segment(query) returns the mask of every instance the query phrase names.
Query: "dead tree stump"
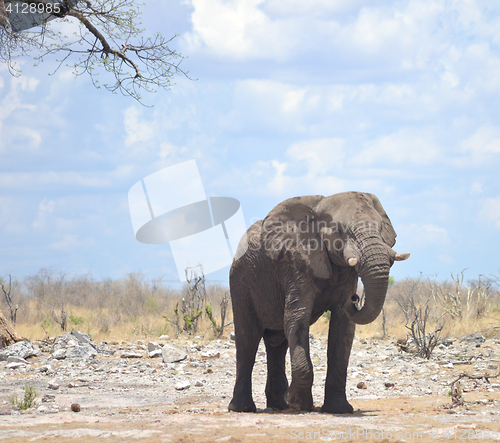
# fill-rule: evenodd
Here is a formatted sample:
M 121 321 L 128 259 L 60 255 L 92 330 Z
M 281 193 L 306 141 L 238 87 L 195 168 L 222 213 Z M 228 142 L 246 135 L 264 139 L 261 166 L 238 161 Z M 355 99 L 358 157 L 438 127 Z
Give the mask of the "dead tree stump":
M 19 336 L 0 310 L 0 349 L 11 345 L 15 343 L 23 340 L 23 338 Z

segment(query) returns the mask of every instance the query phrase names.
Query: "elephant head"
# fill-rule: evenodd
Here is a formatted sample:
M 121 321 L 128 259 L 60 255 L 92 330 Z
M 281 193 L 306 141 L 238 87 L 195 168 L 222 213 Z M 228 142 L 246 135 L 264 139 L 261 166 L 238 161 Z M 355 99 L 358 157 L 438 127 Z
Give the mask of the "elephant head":
M 261 243 L 272 258 L 287 261 L 304 275 L 308 275 L 313 279 L 330 279 L 335 275 L 334 267 L 354 267 L 361 278 L 365 291 L 365 299 L 363 307 L 359 311 L 350 296 L 345 306 L 347 316 L 356 324 L 366 324 L 375 320 L 382 310 L 388 286 L 390 268 L 394 262 L 407 259 L 410 254 L 397 254 L 392 248 L 395 243 L 396 234 L 386 213 L 377 197 L 369 193 L 347 192 L 328 197 L 316 196 L 299 197 L 287 200 L 276 206 L 264 220 L 261 236 Z

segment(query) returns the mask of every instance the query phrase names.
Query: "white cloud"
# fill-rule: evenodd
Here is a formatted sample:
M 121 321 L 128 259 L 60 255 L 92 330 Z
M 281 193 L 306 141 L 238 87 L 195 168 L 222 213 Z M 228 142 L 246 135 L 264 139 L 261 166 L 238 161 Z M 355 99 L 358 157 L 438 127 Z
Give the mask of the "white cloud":
M 22 76 L 18 77 L 12 77 L 11 82 L 13 90 L 18 90 L 26 92 L 34 92 L 36 88 L 39 83 L 39 80 L 33 77 L 27 76 Z
M 408 225 L 400 225 L 398 235 L 405 238 L 412 239 L 418 245 L 426 244 L 439 245 L 445 245 L 451 243 L 447 229 L 444 228 L 431 223 L 421 224 L 421 225 L 413 223 Z
M 496 228 L 500 229 L 500 197 L 496 197 L 494 198 L 489 198 L 485 199 L 482 203 L 482 208 L 479 213 L 479 217 L 481 221 L 485 220 L 493 224 Z
M 56 205 L 56 201 L 44 198 L 42 202 L 39 204 L 39 208 L 38 213 L 36 218 L 32 224 L 32 227 L 36 229 L 39 228 L 43 228 L 46 224 L 47 219 L 49 215 L 53 212 Z
M 79 240 L 77 235 L 68 234 L 64 234 L 62 240 L 49 244 L 49 248 L 58 250 L 71 251 L 77 250 L 81 248 L 85 243 Z
M 291 145 L 288 149 L 286 153 L 294 162 L 305 162 L 308 171 L 307 174 L 310 178 L 329 172 L 333 168 L 339 171 L 342 166 L 345 155 L 344 149 L 346 141 L 340 138 L 327 138 L 323 139 L 316 139 L 305 141 L 297 142 Z
M 220 56 L 228 56 L 239 59 L 258 56 L 264 42 L 263 35 L 267 31 L 273 31 L 267 25 L 270 19 L 258 8 L 265 0 L 192 0 L 194 10 L 192 14 L 192 21 L 195 32 L 187 37 L 193 47 L 202 42 L 206 45 L 216 54 Z M 273 35 L 268 35 L 267 42 L 269 46 L 273 46 Z M 269 50 L 265 50 L 264 58 L 269 54 Z
M 9 189 L 14 189 L 37 190 L 56 187 L 72 187 L 74 190 L 76 187 L 91 188 L 107 188 L 120 185 L 122 181 L 130 179 L 135 171 L 135 166 L 131 165 L 118 165 L 115 170 L 102 172 L 68 171 L 53 171 L 21 172 L 7 173 L 9 172 L 0 172 L 0 188 Z
M 472 154 L 475 159 L 479 160 L 483 159 L 484 160 L 489 158 L 493 154 L 500 154 L 500 126 L 484 125 L 477 130 L 472 136 L 462 142 L 462 147 L 464 151 Z
M 24 93 L 34 92 L 39 81 L 33 77 L 27 76 L 23 77 L 10 77 L 10 87 L 7 94 L 0 102 L 0 151 L 10 151 L 14 150 L 30 151 L 38 148 L 42 140 L 42 137 L 39 131 L 33 128 L 34 124 L 31 122 L 28 124 L 19 124 L 19 122 L 25 122 L 29 119 L 26 115 L 24 119 L 17 119 L 10 121 L 8 125 L 4 125 L 3 122 L 9 119 L 17 112 L 24 110 L 35 112 L 37 107 L 24 102 Z
M 285 196 L 324 193 L 328 195 L 345 190 L 346 182 L 338 176 L 342 169 L 342 165 L 345 154 L 344 152 L 345 140 L 338 138 L 329 138 L 325 139 L 312 139 L 293 143 L 285 152 L 289 162 L 282 162 L 278 160 L 274 160 L 267 162 L 261 162 L 257 164 L 256 174 L 263 176 L 265 185 L 263 191 L 276 196 Z
M 154 125 L 147 121 L 141 121 L 142 111 L 133 106 L 131 106 L 124 111 L 124 126 L 127 136 L 124 143 L 129 146 L 142 142 L 146 142 L 152 139 L 155 134 L 154 129 Z
M 477 195 L 482 194 L 484 193 L 483 184 L 478 181 L 474 181 L 476 182 L 471 183 L 470 189 L 470 193 L 473 195 Z
M 432 131 L 420 128 L 404 128 L 393 134 L 381 136 L 372 141 L 367 143 L 365 148 L 362 153 L 357 156 L 355 162 L 363 165 L 382 164 L 395 164 L 412 166 L 429 164 L 437 160 L 440 156 L 440 147 L 435 143 Z

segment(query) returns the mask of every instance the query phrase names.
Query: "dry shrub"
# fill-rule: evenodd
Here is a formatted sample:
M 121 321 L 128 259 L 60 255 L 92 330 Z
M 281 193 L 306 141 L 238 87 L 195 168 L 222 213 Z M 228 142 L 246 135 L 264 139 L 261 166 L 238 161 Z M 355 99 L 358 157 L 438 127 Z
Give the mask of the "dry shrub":
M 162 279 L 148 280 L 141 273 L 131 273 L 121 279 L 97 279 L 91 274 L 72 276 L 43 268 L 38 274 L 20 279 L 12 278 L 12 301 L 18 305 L 16 331 L 28 339 L 39 339 L 60 334 L 61 329 L 57 319 L 63 310 L 66 314 L 67 330 L 78 329 L 91 334 L 95 340 L 122 340 L 138 338 L 153 338 L 163 334 L 175 335 L 176 331 L 164 316 L 172 318 L 176 306 L 187 294 L 188 286 L 178 289 L 171 288 Z M 464 284 L 463 274 L 449 281 L 440 282 L 436 279 L 421 278 L 398 281 L 389 286 L 385 307 L 385 332 L 387 337 L 400 338 L 407 336 L 406 319 L 401 306 L 409 292 L 413 290 L 415 305 L 429 299 L 433 301 L 431 315 L 442 316 L 445 322 L 442 336 L 461 336 L 480 331 L 485 335 L 498 333 L 500 296 L 498 290 L 500 279 L 480 279 Z M 206 286 L 206 305 L 210 305 L 213 317 L 220 327 L 221 305 L 229 290 L 225 285 L 214 284 Z M 383 337 L 383 314 L 375 321 L 368 325 L 357 327 L 357 337 Z M 196 334 L 209 339 L 217 336 L 215 329 L 205 312 L 200 318 Z M 322 316 L 310 329 L 314 336 L 328 337 L 328 321 Z M 224 325 L 232 324 L 232 310 L 229 302 Z M 9 312 L 7 302 L 0 297 L 0 309 Z M 454 294 L 460 303 L 451 302 L 446 294 Z M 226 327 L 223 334 L 226 338 L 233 327 Z M 451 312 L 457 312 L 456 306 L 460 307 L 461 318 Z M 8 283 L 8 278 L 1 280 Z
M 132 273 L 121 279 L 105 279 L 99 280 L 88 274 L 73 277 L 56 271 L 43 269 L 36 274 L 20 280 L 12 279 L 12 292 L 15 303 L 19 304 L 16 329 L 21 336 L 31 339 L 40 339 L 61 334 L 61 312 L 66 315 L 66 330 L 77 329 L 90 334 L 96 340 L 118 340 L 142 338 L 153 338 L 163 334 L 174 334 L 164 317 L 172 314 L 176 304 L 181 300 L 186 289 L 173 289 L 160 279 L 149 281 L 141 273 Z M 229 288 L 219 285 L 211 285 L 206 288 L 207 298 L 210 302 L 215 316 L 220 316 L 220 303 Z M 207 318 L 200 321 L 200 334 L 209 336 L 211 325 Z M 0 309 L 8 308 L 5 300 L 0 300 Z M 229 314 L 232 319 L 232 313 L 229 308 Z

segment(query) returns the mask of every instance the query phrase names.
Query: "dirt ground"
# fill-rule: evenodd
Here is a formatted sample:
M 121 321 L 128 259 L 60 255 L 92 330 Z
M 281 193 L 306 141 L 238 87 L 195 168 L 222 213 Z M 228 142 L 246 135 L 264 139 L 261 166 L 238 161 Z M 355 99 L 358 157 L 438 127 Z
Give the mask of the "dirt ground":
M 441 407 L 448 402 L 440 397 L 378 399 L 352 401 L 356 413 L 349 415 L 329 415 L 316 412 L 306 413 L 284 412 L 251 414 L 210 411 L 197 412 L 198 397 L 190 397 L 177 411 L 166 405 L 122 409 L 118 408 L 108 408 L 105 415 L 85 413 L 85 408 L 79 413 L 64 411 L 57 414 L 45 415 L 26 413 L 1 417 L 0 436 L 3 442 L 18 443 L 31 441 L 56 442 L 136 442 L 255 442 L 332 441 L 351 442 L 355 441 L 394 442 L 416 441 L 427 442 L 458 440 L 491 441 L 500 440 L 500 423 L 475 408 L 451 413 Z M 478 393 L 470 398 L 484 398 L 485 394 Z M 500 400 L 500 395 L 490 396 Z
M 1 442 L 137 442 L 254 442 L 325 441 L 419 442 L 465 440 L 481 442 L 500 440 L 500 385 L 471 381 L 464 391 L 465 405 L 451 409 L 443 407 L 450 404 L 450 398 L 446 396 L 447 383 L 472 365 L 450 365 L 447 357 L 459 351 L 447 348 L 432 362 L 414 360 L 402 355 L 393 344 L 357 341 L 354 346 L 348 384 L 348 397 L 355 410 L 355 414 L 345 415 L 320 414 L 325 369 L 324 356 L 315 357 L 315 387 L 313 391 L 316 409 L 310 413 L 290 411 L 274 412 L 260 409 L 258 413 L 233 413 L 227 411 L 234 381 L 234 346 L 229 342 L 193 347 L 193 343 L 174 343 L 187 350 L 189 357 L 184 362 L 168 364 L 146 357 L 130 359 L 118 357 L 127 346 L 120 345 L 113 356 L 97 356 L 92 363 L 54 361 L 48 353 L 30 360 L 29 368 L 13 370 L 0 366 L 0 435 Z M 8 400 L 9 396 L 28 382 L 36 387 L 41 395 L 51 393 L 53 397 L 49 403 L 41 403 L 26 412 L 14 411 Z M 254 372 L 254 397 L 257 407 L 264 408 L 265 354 L 260 350 Z M 482 365 L 481 356 L 489 356 L 489 365 L 496 358 L 499 343 L 486 343 L 478 347 L 475 361 Z M 191 380 L 191 387 L 180 390 L 173 387 L 181 380 Z M 312 351 L 324 349 L 326 341 L 318 340 L 312 344 Z M 145 351 L 144 343 L 134 343 L 127 348 Z M 47 389 L 48 382 L 56 380 L 61 386 L 55 390 Z M 384 381 L 389 378 L 394 381 L 395 387 L 384 388 Z M 79 403 L 81 412 L 71 412 L 71 403 Z M 356 389 L 360 380 L 366 381 L 367 389 Z M 47 362 L 53 367 L 53 375 L 47 373 Z

